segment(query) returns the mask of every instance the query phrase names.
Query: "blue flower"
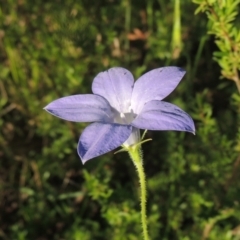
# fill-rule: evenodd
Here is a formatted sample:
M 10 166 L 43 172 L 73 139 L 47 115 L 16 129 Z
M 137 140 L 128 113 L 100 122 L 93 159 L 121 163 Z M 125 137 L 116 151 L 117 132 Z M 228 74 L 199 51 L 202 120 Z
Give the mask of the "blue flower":
M 135 82 L 132 74 L 126 69 L 119 67 L 115 67 L 100 73 L 94 79 L 92 85 L 93 94 L 84 94 L 65 97 L 56 100 L 47 105 L 44 109 L 55 116 L 69 121 L 78 122 L 92 122 L 82 133 L 80 137 L 77 150 L 80 157 L 83 163 L 89 160 L 112 150 L 122 145 L 126 147 L 133 145 L 140 142 L 140 129 L 155 130 L 168 130 L 185 131 L 195 133 L 195 128 L 192 118 L 185 112 L 175 105 L 161 100 L 174 90 L 186 72 L 178 67 L 164 67 L 152 70 L 144 74 Z

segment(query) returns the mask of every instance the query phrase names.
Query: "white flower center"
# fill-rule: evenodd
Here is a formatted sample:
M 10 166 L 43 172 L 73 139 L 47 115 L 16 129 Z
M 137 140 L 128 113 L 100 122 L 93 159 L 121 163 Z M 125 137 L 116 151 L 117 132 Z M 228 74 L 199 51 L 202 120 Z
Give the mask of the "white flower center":
M 133 110 L 131 108 L 130 111 L 125 113 L 116 111 L 114 111 L 114 123 L 117 123 L 127 125 L 131 124 L 131 123 L 137 115 L 138 114 L 134 114 Z M 129 137 L 129 138 L 122 144 L 127 147 L 131 145 L 133 145 L 139 142 L 140 142 L 140 130 L 134 127 L 133 126 L 132 132 Z
M 136 113 L 135 115 L 131 109 L 131 112 L 126 112 L 126 113 L 114 111 L 114 122 L 117 123 L 121 124 L 128 125 L 133 121 L 136 116 Z

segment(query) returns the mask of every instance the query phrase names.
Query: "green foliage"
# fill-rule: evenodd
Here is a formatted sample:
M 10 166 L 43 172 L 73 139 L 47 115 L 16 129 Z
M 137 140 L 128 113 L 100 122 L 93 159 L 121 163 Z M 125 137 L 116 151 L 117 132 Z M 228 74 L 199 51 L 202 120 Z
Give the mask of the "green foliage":
M 187 133 L 173 132 L 148 132 L 146 137 L 154 140 L 143 145 L 145 172 L 147 176 L 148 202 L 147 207 L 150 237 L 154 240 L 240 240 L 240 208 L 239 204 L 240 181 L 240 98 L 232 84 L 218 81 L 220 75 L 238 82 L 239 78 L 240 43 L 239 26 L 239 1 L 231 0 L 222 1 L 212 0 L 193 1 L 199 5 L 197 11 L 207 13 L 208 20 L 203 14 L 194 15 L 196 5 L 188 1 L 180 1 L 178 6 L 175 1 L 153 0 L 148 1 L 110 0 L 97 1 L 73 0 L 60 1 L 0 0 L 0 179 L 0 240 L 41 240 L 45 239 L 102 240 L 108 239 L 119 240 L 138 240 L 142 237 L 140 221 L 137 174 L 131 161 L 126 153 L 115 154 L 110 153 L 82 165 L 76 153 L 76 147 L 79 136 L 86 125 L 67 122 L 53 117 L 42 110 L 45 105 L 57 98 L 71 94 L 91 92 L 91 81 L 98 72 L 113 66 L 123 66 L 132 71 L 136 77 L 153 68 L 168 65 L 178 65 L 188 70 L 186 76 L 178 87 L 167 100 L 174 103 L 188 112 L 194 119 L 196 126 L 196 136 Z M 215 42 L 209 37 L 207 31 L 215 36 Z M 180 44 L 180 51 L 176 54 L 176 49 Z M 218 66 L 212 59 L 213 54 Z
M 215 35 L 215 42 L 219 49 L 218 51 L 214 52 L 214 58 L 218 63 L 221 67 L 221 73 L 223 77 L 234 81 L 240 94 L 240 78 L 239 74 L 240 68 L 240 27 L 239 23 L 240 17 L 239 18 L 240 0 L 194 0 L 192 1 L 200 5 L 199 6 L 196 11 L 196 13 L 201 12 L 199 11 L 205 12 L 209 20 L 208 25 L 208 33 Z

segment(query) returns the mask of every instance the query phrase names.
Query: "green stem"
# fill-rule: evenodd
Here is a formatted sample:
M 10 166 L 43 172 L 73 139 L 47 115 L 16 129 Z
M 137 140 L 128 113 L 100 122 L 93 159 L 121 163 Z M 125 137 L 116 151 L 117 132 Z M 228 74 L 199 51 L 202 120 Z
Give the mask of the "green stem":
M 181 37 L 181 19 L 180 4 L 180 0 L 175 0 L 174 9 L 174 21 L 173 25 L 172 42 L 172 56 L 175 60 L 176 59 L 179 57 L 181 50 L 182 46 Z
M 148 232 L 147 227 L 146 207 L 147 198 L 146 195 L 146 183 L 144 169 L 143 165 L 141 149 L 139 145 L 138 147 L 132 147 L 128 148 L 128 151 L 131 158 L 137 170 L 139 178 L 141 193 L 140 203 L 141 207 L 141 218 L 143 233 L 144 240 L 149 240 Z

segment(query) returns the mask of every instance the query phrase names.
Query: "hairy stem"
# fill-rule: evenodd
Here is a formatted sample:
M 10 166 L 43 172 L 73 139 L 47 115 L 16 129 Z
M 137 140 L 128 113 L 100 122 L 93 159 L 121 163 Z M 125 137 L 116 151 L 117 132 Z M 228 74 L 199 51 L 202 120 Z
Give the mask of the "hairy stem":
M 148 232 L 147 227 L 146 207 L 147 198 L 146 189 L 146 183 L 144 170 L 142 158 L 141 150 L 139 146 L 137 147 L 133 147 L 128 149 L 129 154 L 136 168 L 138 174 L 141 192 L 140 202 L 141 208 L 141 218 L 143 234 L 144 240 L 149 240 Z

